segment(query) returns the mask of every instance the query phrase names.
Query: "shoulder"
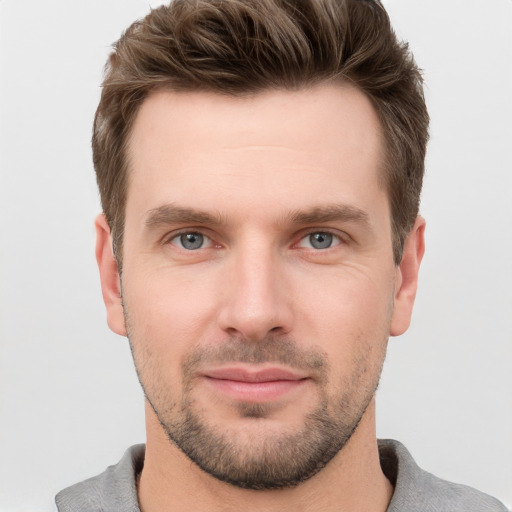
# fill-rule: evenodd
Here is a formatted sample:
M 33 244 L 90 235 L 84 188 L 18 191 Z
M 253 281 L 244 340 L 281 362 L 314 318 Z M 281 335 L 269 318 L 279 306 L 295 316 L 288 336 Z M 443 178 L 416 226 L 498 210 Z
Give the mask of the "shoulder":
M 145 445 L 135 445 L 127 450 L 118 464 L 109 467 L 99 475 L 76 484 L 59 492 L 55 499 L 59 512 L 116 512 L 120 510 L 127 512 L 140 512 L 138 505 L 136 482 L 137 474 L 141 471 L 144 461 Z
M 401 443 L 391 440 L 379 440 L 379 449 L 382 468 L 387 477 L 396 487 L 387 512 L 437 512 L 441 511 L 452 512 L 507 512 L 505 506 L 495 498 L 467 486 L 453 483 L 439 478 L 419 468 L 406 448 Z

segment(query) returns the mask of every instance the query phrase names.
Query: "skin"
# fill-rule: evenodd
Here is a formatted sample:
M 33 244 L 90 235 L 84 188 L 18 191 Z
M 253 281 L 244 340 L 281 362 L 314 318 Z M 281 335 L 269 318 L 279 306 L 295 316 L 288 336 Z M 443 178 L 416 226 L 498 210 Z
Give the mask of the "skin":
M 128 149 L 130 172 L 126 211 L 122 280 L 112 253 L 110 231 L 103 215 L 97 218 L 97 256 L 109 326 L 116 334 L 129 335 L 137 370 L 146 395 L 147 452 L 139 487 L 139 504 L 144 512 L 170 509 L 203 510 L 348 510 L 385 511 L 393 490 L 380 469 L 376 442 L 374 391 L 379 378 L 389 336 L 402 334 L 409 325 L 424 248 L 424 220 L 418 218 L 405 243 L 401 265 L 393 264 L 390 212 L 387 196 L 378 179 L 383 159 L 382 135 L 378 118 L 369 100 L 352 86 L 324 84 L 300 91 L 270 91 L 239 99 L 210 93 L 156 92 L 145 100 L 135 122 Z M 246 454 L 257 453 L 274 440 L 302 434 L 307 416 L 324 400 L 332 416 L 344 415 L 359 424 L 343 447 L 320 471 L 295 487 L 275 490 L 239 489 L 203 471 L 169 440 L 160 422 L 179 418 L 182 403 Z M 301 384 L 274 395 L 253 390 L 241 397 L 203 375 L 213 368 L 224 368 L 229 365 L 251 372 L 271 367 L 302 374 Z M 265 354 L 272 340 L 288 340 L 299 354 L 316 354 L 325 364 L 318 371 L 312 366 L 298 370 L 296 363 L 217 361 L 204 355 L 240 344 Z M 201 233 L 207 242 L 195 251 L 182 247 L 181 233 Z M 332 245 L 322 250 L 312 246 L 311 233 L 332 233 Z M 193 353 L 203 357 L 188 377 L 185 371 Z M 245 412 L 257 403 L 259 416 Z

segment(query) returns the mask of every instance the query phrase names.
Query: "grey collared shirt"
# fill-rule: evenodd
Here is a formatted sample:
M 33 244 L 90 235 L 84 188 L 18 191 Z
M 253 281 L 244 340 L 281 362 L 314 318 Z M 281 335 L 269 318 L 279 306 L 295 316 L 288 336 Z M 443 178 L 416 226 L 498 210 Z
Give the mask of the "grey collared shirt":
M 507 512 L 505 506 L 496 499 L 469 487 L 445 481 L 419 468 L 406 448 L 399 442 L 392 440 L 379 440 L 379 450 L 382 469 L 395 488 L 387 512 Z M 140 512 L 137 496 L 136 479 L 143 466 L 145 449 L 144 445 L 135 445 L 128 449 L 118 464 L 108 467 L 106 471 L 97 476 L 76 484 L 58 493 L 56 503 L 59 512 Z

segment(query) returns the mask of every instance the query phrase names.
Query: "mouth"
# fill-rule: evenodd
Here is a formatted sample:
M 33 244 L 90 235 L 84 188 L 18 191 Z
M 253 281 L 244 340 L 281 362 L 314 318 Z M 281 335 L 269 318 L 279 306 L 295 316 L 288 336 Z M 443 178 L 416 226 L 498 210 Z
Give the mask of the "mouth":
M 202 376 L 207 384 L 214 392 L 222 394 L 239 401 L 262 403 L 273 401 L 299 390 L 311 379 L 307 376 L 287 369 L 276 367 L 259 368 L 238 366 L 211 369 L 204 372 Z

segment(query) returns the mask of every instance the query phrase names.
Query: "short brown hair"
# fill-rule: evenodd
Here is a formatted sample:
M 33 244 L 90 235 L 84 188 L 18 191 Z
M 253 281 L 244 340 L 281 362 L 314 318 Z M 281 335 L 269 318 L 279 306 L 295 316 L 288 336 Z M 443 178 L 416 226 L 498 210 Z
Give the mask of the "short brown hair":
M 371 100 L 379 116 L 385 138 L 386 152 L 384 183 L 389 197 L 392 220 L 393 252 L 395 263 L 400 263 L 405 239 L 417 217 L 423 176 L 429 119 L 424 100 L 421 74 L 405 44 L 398 41 L 390 25 L 388 15 L 378 0 L 173 0 L 170 4 L 153 10 L 142 20 L 131 25 L 116 44 L 107 64 L 101 98 L 96 114 L 92 142 L 94 163 L 104 212 L 112 232 L 115 255 L 121 268 L 127 181 L 126 145 L 138 110 L 149 93 L 157 89 L 207 91 L 231 95 L 241 95 L 271 89 L 299 89 L 327 80 L 338 79 L 352 83 Z

